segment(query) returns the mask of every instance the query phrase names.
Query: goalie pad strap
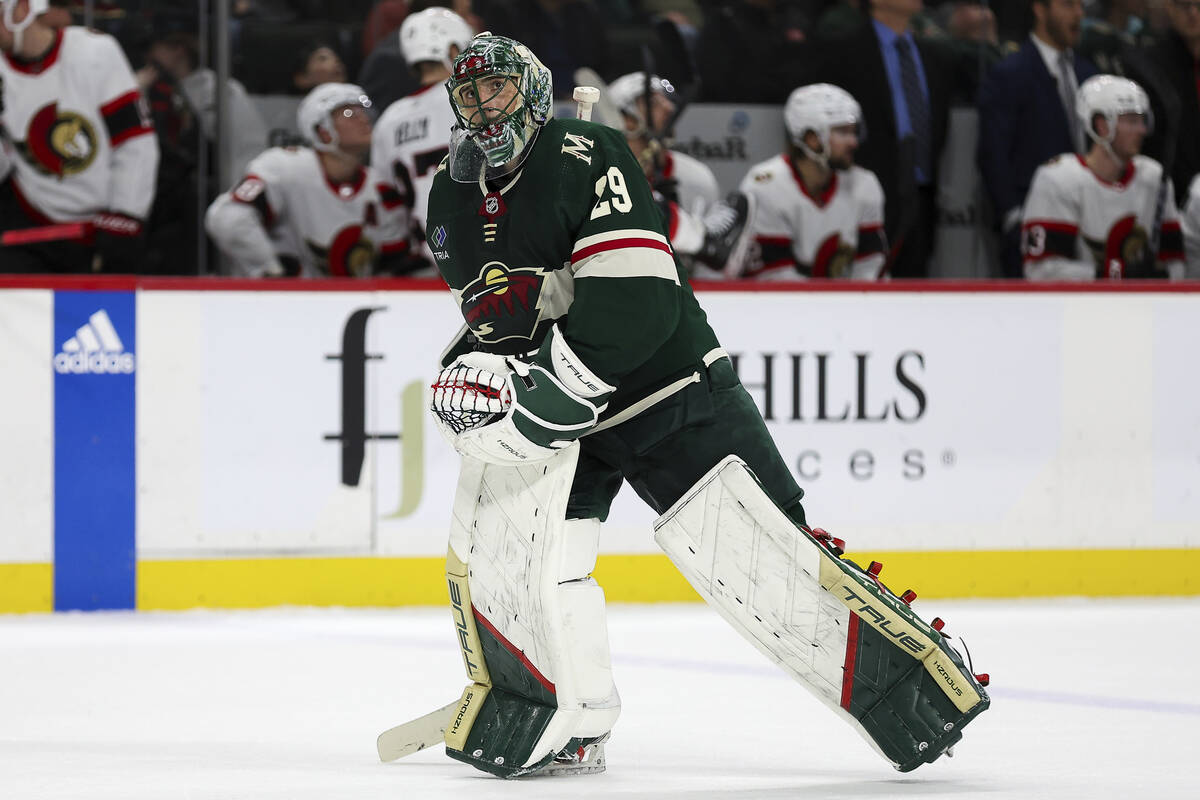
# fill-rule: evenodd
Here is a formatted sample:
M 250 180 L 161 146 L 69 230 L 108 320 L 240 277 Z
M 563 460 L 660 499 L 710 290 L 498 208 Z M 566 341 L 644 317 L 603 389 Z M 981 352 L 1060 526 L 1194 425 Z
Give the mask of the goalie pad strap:
M 715 467 L 656 522 L 656 541 L 706 601 L 751 642 L 851 724 L 886 758 L 903 772 L 934 760 L 961 738 L 961 727 L 988 707 L 989 698 L 945 640 L 870 575 L 838 557 L 805 530 L 797 527 L 771 500 L 741 460 L 731 455 Z

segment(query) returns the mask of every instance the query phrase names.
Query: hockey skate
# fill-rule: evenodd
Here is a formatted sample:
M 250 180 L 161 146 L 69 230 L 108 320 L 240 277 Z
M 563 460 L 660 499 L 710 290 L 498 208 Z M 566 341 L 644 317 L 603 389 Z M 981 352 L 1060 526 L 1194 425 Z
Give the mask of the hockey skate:
M 536 772 L 531 773 L 530 777 L 557 777 L 600 773 L 606 770 L 606 762 L 604 744 L 610 737 L 609 732 L 599 737 L 577 738 L 571 739 L 563 750 L 559 752 L 551 762 Z
M 704 242 L 695 257 L 710 267 L 721 272 L 728 278 L 734 278 L 740 275 L 753 238 L 754 198 L 744 193 L 735 191 L 728 194 L 725 199 L 715 204 L 705 215 L 703 221 L 705 232 Z

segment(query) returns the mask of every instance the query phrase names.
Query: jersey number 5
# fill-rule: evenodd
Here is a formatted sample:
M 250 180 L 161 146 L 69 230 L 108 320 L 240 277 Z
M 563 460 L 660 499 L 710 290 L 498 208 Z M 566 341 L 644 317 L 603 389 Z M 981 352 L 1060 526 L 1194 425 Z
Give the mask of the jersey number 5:
M 624 177 L 619 168 L 613 166 L 608 169 L 607 173 L 598 179 L 595 186 L 595 190 L 598 200 L 589 218 L 593 220 L 609 215 L 613 210 L 620 213 L 628 213 L 633 206 L 625 181 Z M 611 191 L 610 200 L 604 197 Z

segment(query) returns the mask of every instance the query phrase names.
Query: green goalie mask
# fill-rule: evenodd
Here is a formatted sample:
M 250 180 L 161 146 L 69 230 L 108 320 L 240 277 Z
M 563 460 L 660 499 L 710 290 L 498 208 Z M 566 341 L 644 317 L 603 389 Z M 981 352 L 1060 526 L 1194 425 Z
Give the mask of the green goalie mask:
M 526 46 L 506 37 L 483 33 L 476 36 L 455 61 L 452 75 L 445 83 L 457 123 L 451 135 L 449 162 L 450 176 L 458 182 L 475 182 L 482 177 L 495 178 L 511 172 L 520 165 L 541 126 L 549 120 L 553 111 L 553 95 L 551 73 Z

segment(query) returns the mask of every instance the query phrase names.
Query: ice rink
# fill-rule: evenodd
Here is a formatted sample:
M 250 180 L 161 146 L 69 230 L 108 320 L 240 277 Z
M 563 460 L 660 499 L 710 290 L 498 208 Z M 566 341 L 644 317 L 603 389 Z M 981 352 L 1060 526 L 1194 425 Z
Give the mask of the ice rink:
M 923 617 L 943 616 L 949 634 L 965 633 L 978 671 L 991 673 L 993 707 L 968 728 L 955 756 L 906 774 L 895 773 L 853 731 L 767 662 L 705 606 L 616 606 L 609 611 L 613 656 L 625 708 L 608 748 L 609 771 L 601 775 L 505 782 L 449 760 L 438 747 L 390 764 L 379 764 L 373 746 L 378 732 L 457 698 L 465 682 L 447 610 L 292 609 L 250 612 L 118 613 L 0 616 L 0 798 L 7 800 L 330 800 L 608 797 L 621 798 L 1089 798 L 1200 798 L 1200 696 L 1196 676 L 1200 653 L 1200 598 L 1174 601 L 1088 601 L 970 602 L 916 601 Z

